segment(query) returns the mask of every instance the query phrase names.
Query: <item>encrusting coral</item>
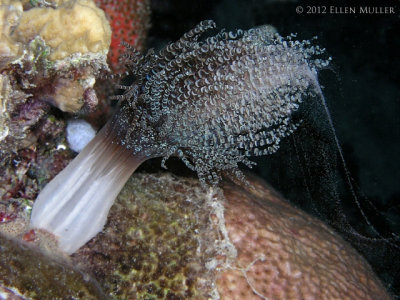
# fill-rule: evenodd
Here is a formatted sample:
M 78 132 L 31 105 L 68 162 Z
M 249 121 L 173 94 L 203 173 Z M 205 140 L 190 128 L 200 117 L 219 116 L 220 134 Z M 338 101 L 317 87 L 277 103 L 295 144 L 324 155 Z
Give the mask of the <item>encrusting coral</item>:
M 154 157 L 163 157 L 162 165 L 169 156 L 176 155 L 190 168 L 196 171 L 203 185 L 208 181 L 216 185 L 220 177 L 219 172 L 225 171 L 241 177 L 237 163 L 252 164 L 248 157 L 269 154 L 277 150 L 281 139 L 291 133 L 297 126 L 290 121 L 293 112 L 297 110 L 304 97 L 320 93 L 316 72 L 330 62 L 321 58 L 323 50 L 307 41 L 299 42 L 290 37 L 286 39 L 273 32 L 268 25 L 246 31 L 224 32 L 202 40 L 199 36 L 216 25 L 211 21 L 204 21 L 183 36 L 180 40 L 167 46 L 158 53 L 150 50 L 145 56 L 132 49 L 127 55 L 134 81 L 131 86 L 121 87 L 127 91 L 120 98 L 117 111 L 108 123 L 74 160 L 70 165 L 42 190 L 33 207 L 31 223 L 33 228 L 45 229 L 58 237 L 60 248 L 69 253 L 73 253 L 102 229 L 110 207 L 126 181 L 132 173 L 144 160 Z
M 109 55 L 108 54 L 110 67 L 115 72 L 121 72 L 126 71 L 124 64 L 121 64 L 119 60 L 125 49 L 123 43 L 126 43 L 132 46 L 139 51 L 143 50 L 145 46 L 145 38 L 150 26 L 150 0 L 95 0 L 96 4 L 107 13 L 106 14 L 113 32 L 112 34 Z

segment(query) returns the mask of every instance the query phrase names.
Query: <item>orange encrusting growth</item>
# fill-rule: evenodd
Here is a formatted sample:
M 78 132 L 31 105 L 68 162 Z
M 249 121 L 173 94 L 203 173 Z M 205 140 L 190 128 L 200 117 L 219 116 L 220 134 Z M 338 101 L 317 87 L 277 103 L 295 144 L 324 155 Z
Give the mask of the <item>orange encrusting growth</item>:
M 124 66 L 119 61 L 119 59 L 126 49 L 122 44 L 122 42 L 128 43 L 138 50 L 142 50 L 144 41 L 149 25 L 149 0 L 95 0 L 96 5 L 103 9 L 109 20 L 112 30 L 112 38 L 108 57 L 111 68 L 115 72 L 120 71 L 118 72 L 124 71 Z

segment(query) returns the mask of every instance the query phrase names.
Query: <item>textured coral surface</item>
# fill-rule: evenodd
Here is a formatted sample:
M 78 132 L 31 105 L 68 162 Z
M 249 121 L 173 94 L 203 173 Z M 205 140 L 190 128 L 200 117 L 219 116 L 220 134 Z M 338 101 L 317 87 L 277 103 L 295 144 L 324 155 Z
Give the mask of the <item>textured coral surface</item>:
M 98 284 L 86 274 L 58 260 L 53 259 L 27 247 L 14 240 L 8 239 L 0 234 L 0 299 L 67 299 L 107 299 Z
M 218 235 L 218 229 L 209 217 L 213 198 L 201 191 L 197 183 L 190 180 L 177 180 L 170 176 L 139 176 L 130 181 L 120 195 L 117 202 L 111 210 L 105 230 L 86 246 L 73 255 L 73 260 L 85 269 L 90 270 L 101 283 L 106 292 L 113 297 L 121 297 L 125 299 L 157 299 L 161 298 L 178 299 L 208 298 L 213 294 L 215 275 L 214 268 L 207 268 L 207 264 L 225 251 L 219 251 L 214 243 L 224 242 Z
M 92 0 L 74 0 L 70 1 L 64 1 L 56 9 L 49 7 L 39 7 L 33 8 L 23 13 L 18 25 L 11 36 L 17 41 L 26 44 L 32 40 L 39 36 L 52 48 L 49 58 L 54 61 L 63 59 L 75 53 L 86 54 L 84 53 L 108 52 L 111 36 L 111 30 L 103 11 L 97 8 Z
M 225 221 L 231 240 L 238 252 L 237 263 L 238 269 L 226 271 L 219 275 L 217 282 L 222 299 L 249 299 L 256 298 L 254 292 L 271 299 L 390 299 L 366 262 L 356 251 L 330 228 L 318 220 L 293 207 L 270 189 L 257 181 L 253 181 L 251 188 L 242 189 L 231 186 L 224 187 L 225 200 Z M 253 289 L 248 289 L 251 284 Z
M 124 66 L 119 61 L 123 52 L 125 47 L 120 43 L 125 42 L 139 50 L 143 50 L 145 37 L 150 26 L 150 0 L 95 0 L 96 4 L 107 13 L 106 14 L 113 32 L 110 46 L 109 61 L 112 70 L 120 72 L 124 70 Z
M 71 257 L 74 267 L 78 266 L 98 281 L 105 295 L 118 299 L 206 299 L 210 298 L 233 299 L 315 299 L 390 299 L 364 259 L 352 248 L 327 226 L 290 205 L 270 188 L 255 179 L 250 179 L 250 187 L 225 184 L 222 191 L 217 189 L 203 190 L 197 180 L 180 178 L 168 174 L 160 175 L 137 174 L 132 177 L 112 208 L 105 230 Z M 65 276 L 73 271 L 64 262 L 61 274 L 38 271 L 38 264 L 47 265 L 52 259 L 45 258 L 27 263 L 22 259 L 23 268 L 10 264 L 3 271 L 8 281 L 0 281 L 0 289 L 22 293 L 19 276 L 7 276 L 24 272 L 32 285 L 26 286 L 24 291 L 37 289 L 35 284 L 43 287 L 43 280 L 51 274 L 70 289 L 76 289 L 80 281 L 68 281 Z M 28 232 L 20 225 L 20 231 L 10 232 L 10 226 L 15 222 L 23 222 L 20 216 L 14 220 L 8 219 L 8 227 L 0 222 L 0 230 L 24 238 L 34 245 L 39 243 L 49 251 L 54 251 L 45 235 Z M 19 254 L 21 245 L 13 243 L 16 251 L 3 251 L 3 261 L 14 261 Z M 53 298 L 54 289 L 43 289 L 34 299 Z M 85 300 L 85 295 L 77 297 Z

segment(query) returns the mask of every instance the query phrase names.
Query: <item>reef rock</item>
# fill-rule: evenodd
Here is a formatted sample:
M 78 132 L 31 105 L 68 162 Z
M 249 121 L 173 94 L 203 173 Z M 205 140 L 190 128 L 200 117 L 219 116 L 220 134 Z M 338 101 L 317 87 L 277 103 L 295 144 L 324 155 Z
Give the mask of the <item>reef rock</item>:
M 110 213 L 105 229 L 87 244 L 69 258 L 72 264 L 90 275 L 100 286 L 104 294 L 113 299 L 286 299 L 391 299 L 364 259 L 330 228 L 318 220 L 293 207 L 269 187 L 256 179 L 249 179 L 249 185 L 243 186 L 225 182 L 221 189 L 211 188 L 204 190 L 196 179 L 179 178 L 169 174 L 137 174 L 133 176 L 120 194 Z M 32 244 L 46 249 L 52 256 L 59 255 L 40 232 L 32 233 L 20 223 L 24 215 L 19 213 L 15 220 L 9 220 L 7 224 L 0 224 L 0 232 L 27 240 Z M 36 279 L 35 266 L 28 264 L 24 270 L 25 274 L 31 274 Z M 2 282 L 0 286 L 3 290 L 15 287 L 14 281 Z M 64 273 L 72 268 L 63 264 Z M 13 260 L 13 251 L 5 253 Z M 6 272 L 20 272 L 10 267 Z M 46 297 L 52 297 L 51 290 Z M 28 225 L 28 215 L 25 220 Z
M 49 257 L 14 240 L 6 238 L 0 234 L 0 299 L 59 299 L 63 298 L 78 299 L 107 299 L 98 285 L 92 278 L 78 269 L 74 268 L 67 264 Z
M 16 99 L 6 88 L 5 83 L 14 91 L 19 91 L 25 98 L 35 102 L 39 101 L 48 103 L 57 107 L 64 112 L 76 113 L 82 109 L 93 110 L 98 101 L 93 91 L 94 85 L 101 72 L 110 71 L 106 61 L 111 39 L 111 29 L 103 11 L 95 5 L 92 0 L 81 0 L 59 1 L 59 3 L 40 3 L 33 1 L 25 4 L 21 1 L 1 0 L 0 5 L 0 32 L 2 36 L 0 43 L 0 71 L 3 78 L 3 87 L 1 91 L 1 101 L 12 103 L 14 110 L 18 110 Z M 20 137 L 24 134 L 17 131 L 11 135 Z M 5 136 L 5 130 L 1 128 L 0 136 Z M 14 115 L 18 113 L 11 110 L 7 113 Z M 2 108 L 6 107 L 3 102 Z
M 27 1 L 7 0 L 0 0 L 0 181 L 0 198 L 7 200 L 21 197 L 31 199 L 35 199 L 38 189 L 67 164 L 72 157 L 65 139 L 66 118 L 71 117 L 50 106 L 55 106 L 64 112 L 77 114 L 82 117 L 86 116 L 102 106 L 101 114 L 105 115 L 109 109 L 104 99 L 98 99 L 94 86 L 100 74 L 109 71 L 106 60 L 111 38 L 111 29 L 103 11 L 90 0 Z

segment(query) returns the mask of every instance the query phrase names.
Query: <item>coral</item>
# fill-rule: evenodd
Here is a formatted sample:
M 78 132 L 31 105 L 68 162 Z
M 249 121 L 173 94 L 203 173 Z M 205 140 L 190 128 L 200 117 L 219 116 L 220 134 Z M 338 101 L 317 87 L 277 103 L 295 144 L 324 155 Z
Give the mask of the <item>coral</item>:
M 216 26 L 212 21 L 204 21 L 183 36 L 180 40 L 167 46 L 158 53 L 151 51 L 144 56 L 132 48 L 128 55 L 131 71 L 135 80 L 131 86 L 121 87 L 126 90 L 119 103 L 118 109 L 111 120 L 66 169 L 61 172 L 41 193 L 35 203 L 32 213 L 32 227 L 42 228 L 56 235 L 60 241 L 60 247 L 71 254 L 101 230 L 106 220 L 107 213 L 120 189 L 131 174 L 144 160 L 154 157 L 163 157 L 162 166 L 169 156 L 176 155 L 191 169 L 196 171 L 204 186 L 206 181 L 216 184 L 220 178 L 220 172 L 227 171 L 241 178 L 237 163 L 252 164 L 248 157 L 270 154 L 278 150 L 280 140 L 291 133 L 297 126 L 291 122 L 291 117 L 305 97 L 320 93 L 316 72 L 327 65 L 329 61 L 320 58 L 323 51 L 309 41 L 300 42 L 274 34 L 268 25 L 247 31 L 221 32 L 214 36 L 201 40 L 199 35 Z
M 0 294 L 2 299 L 52 299 L 70 297 L 77 299 L 106 299 L 97 283 L 86 274 L 79 270 L 74 269 L 58 260 L 55 260 L 27 247 L 19 242 L 4 237 L 0 234 Z
M 384 289 L 368 264 L 355 249 L 346 242 L 333 230 L 318 220 L 293 207 L 278 194 L 259 180 L 252 179 L 251 186 L 240 188 L 226 183 L 223 188 L 226 199 L 224 203 L 226 227 L 230 238 L 238 253 L 236 267 L 223 272 L 218 276 L 217 285 L 222 299 L 252 299 L 255 294 L 266 299 L 391 299 Z
M 73 258 L 75 263 L 95 274 L 106 292 L 113 298 L 135 299 L 207 299 L 214 294 L 215 269 L 224 266 L 227 262 L 235 259 L 235 252 L 231 250 L 229 240 L 224 238 L 216 221 L 210 218 L 210 214 L 218 215 L 220 207 L 214 203 L 219 194 L 212 191 L 204 193 L 195 180 L 179 180 L 170 176 L 140 176 L 128 182 L 112 211 L 104 233 L 76 253 Z M 103 259 L 107 257 L 108 263 Z
M 94 86 L 100 70 L 108 71 L 106 60 L 111 32 L 103 12 L 90 1 L 62 1 L 54 2 L 38 1 L 0 1 L 0 29 L 2 37 L 0 43 L 0 162 L 2 174 L 0 192 L 2 198 L 12 199 L 21 195 L 29 195 L 29 198 L 35 197 L 38 189 L 67 163 L 71 157 L 64 139 L 65 122 L 62 115 L 50 106 L 55 106 L 63 111 L 85 115 L 97 109 L 99 103 L 104 103 L 97 97 Z M 46 165 L 54 163 L 53 167 L 40 169 L 36 166 L 39 160 Z M 30 156 L 24 154 L 33 152 Z M 84 19 L 78 22 L 80 17 Z M 62 21 L 68 21 L 65 25 Z
M 0 69 L 4 75 L 9 74 L 11 83 L 13 82 L 11 77 L 18 78 L 18 82 L 14 88 L 22 91 L 31 97 L 50 103 L 67 112 L 77 112 L 83 108 L 95 109 L 93 98 L 93 88 L 100 70 L 108 70 L 106 58 L 111 40 L 111 30 L 103 11 L 96 7 L 92 1 L 86 0 L 72 0 L 70 1 L 60 1 L 52 6 L 33 7 L 27 4 L 23 5 L 18 1 L 11 1 L 0 6 L 1 18 L 2 43 L 0 47 Z M 84 103 L 87 98 L 91 100 L 89 105 L 85 108 Z
M 363 258 L 331 229 L 319 221 L 296 209 L 258 179 L 249 179 L 250 185 L 242 187 L 229 184 L 223 184 L 223 195 L 213 188 L 204 191 L 197 180 L 179 178 L 169 175 L 137 175 L 132 178 L 124 189 L 110 213 L 110 218 L 103 233 L 73 255 L 73 261 L 84 265 L 86 270 L 93 272 L 107 293 L 114 297 L 131 298 L 151 298 L 174 297 L 178 299 L 219 297 L 223 299 L 260 299 L 255 292 L 269 299 L 390 299 Z M 114 280 L 102 280 L 103 276 Z M 229 236 L 226 240 L 225 230 Z
M 103 11 L 97 8 L 92 0 L 72 0 L 70 1 L 64 1 L 56 9 L 44 7 L 33 8 L 24 12 L 21 17 L 12 35 L 15 40 L 23 44 L 27 44 L 38 36 L 42 38 L 46 45 L 51 48 L 48 58 L 53 61 L 62 60 L 71 55 L 79 53 L 83 55 L 87 53 L 107 53 L 110 44 L 111 30 L 105 16 Z
M 257 179 L 248 178 L 249 185 L 240 186 L 224 183 L 221 190 L 215 188 L 203 189 L 198 180 L 178 177 L 168 174 L 139 174 L 131 177 L 112 208 L 104 231 L 70 257 L 71 263 L 96 280 L 107 297 L 114 299 L 258 299 L 266 298 L 271 299 L 390 299 L 364 259 L 330 228 L 318 220 L 293 207 L 269 187 Z M 71 266 L 63 263 L 63 268 L 53 274 L 64 287 L 58 292 L 59 297 L 67 296 L 71 284 L 64 278 L 71 273 Z M 22 275 L 34 272 L 30 282 L 43 282 L 43 269 L 37 269 L 35 258 L 30 263 L 26 264 Z M 25 227 L 13 235 L 20 236 L 26 232 L 31 235 L 27 227 L 29 220 L 25 214 Z M 15 257 L 14 251 L 6 251 L 1 254 L 7 262 Z M 5 279 L 9 271 L 16 275 L 21 269 L 2 268 Z M 54 259 L 40 257 L 43 266 Z M 14 219 L 6 224 L 0 224 L 0 232 L 5 225 L 15 223 L 19 219 Z M 49 293 L 57 292 L 49 288 L 47 298 L 56 298 Z M 36 285 L 26 285 L 27 290 L 35 290 Z M 39 243 L 37 237 L 28 244 Z M 56 249 L 52 249 L 52 256 L 57 254 Z M 50 242 L 42 242 L 45 247 Z M 19 244 L 14 244 L 18 251 Z
M 0 32 L 1 36 L 0 43 L 0 69 L 9 62 L 16 58 L 19 53 L 20 53 L 21 49 L 20 45 L 16 42 L 10 37 L 12 31 L 17 24 L 22 14 L 22 3 L 19 1 L 6 0 L 2 0 L 0 3 Z
M 95 0 L 96 4 L 105 11 L 106 14 L 110 21 L 110 25 L 113 31 L 110 48 L 109 57 L 109 62 L 111 67 L 114 72 L 120 72 L 125 71 L 125 66 L 118 61 L 125 50 L 123 42 L 129 44 L 139 51 L 143 50 L 145 37 L 150 26 L 150 5 L 149 0 L 126 0 L 122 1 L 114 0 Z

